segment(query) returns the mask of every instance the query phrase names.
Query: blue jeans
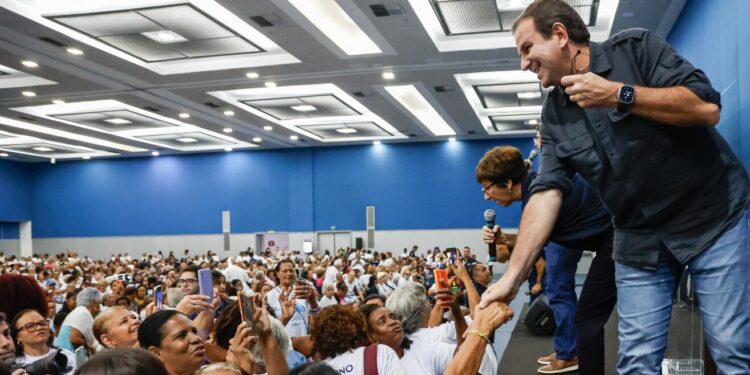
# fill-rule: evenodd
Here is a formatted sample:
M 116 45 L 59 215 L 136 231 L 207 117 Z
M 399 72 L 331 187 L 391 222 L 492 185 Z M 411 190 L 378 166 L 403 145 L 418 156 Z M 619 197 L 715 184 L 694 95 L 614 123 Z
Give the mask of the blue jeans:
M 546 260 L 547 286 L 545 293 L 549 299 L 550 305 L 553 311 L 556 325 L 556 329 L 554 337 L 554 348 L 558 359 L 569 360 L 576 356 L 577 339 L 574 322 L 577 300 L 575 289 L 575 276 L 577 264 L 581 257 L 582 251 L 569 249 L 550 242 L 545 248 Z
M 703 319 L 705 335 L 708 347 L 720 374 L 730 374 L 745 375 L 750 374 L 750 270 L 750 208 L 747 208 L 739 222 L 732 228 L 724 232 L 714 244 L 688 263 L 688 269 L 694 282 L 694 291 Z M 661 375 L 660 367 L 667 344 L 668 330 L 675 290 L 674 264 L 660 264 L 655 271 L 646 270 L 619 264 L 615 265 L 618 296 L 619 330 L 620 347 L 617 368 L 618 374 Z

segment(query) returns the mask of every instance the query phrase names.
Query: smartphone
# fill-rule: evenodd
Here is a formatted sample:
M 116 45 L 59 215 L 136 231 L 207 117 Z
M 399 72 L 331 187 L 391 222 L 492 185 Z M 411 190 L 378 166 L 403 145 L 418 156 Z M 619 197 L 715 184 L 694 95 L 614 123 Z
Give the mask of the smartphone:
M 454 247 L 450 247 L 452 248 L 448 248 L 445 250 L 448 255 L 449 260 L 450 264 L 455 264 L 455 262 L 457 258 L 457 253 L 458 249 Z
M 85 346 L 81 346 L 75 350 L 76 368 L 78 368 L 83 365 L 86 360 L 88 359 L 89 355 L 88 351 Z
M 435 283 L 437 284 L 438 288 L 445 288 L 449 287 L 449 283 L 448 270 L 446 269 L 436 269 L 432 272 L 434 273 Z
M 153 289 L 155 298 L 155 300 L 157 311 L 162 311 L 163 309 L 163 294 L 162 287 L 158 286 Z
M 254 311 L 253 305 L 251 299 L 249 298 L 240 291 L 238 291 L 237 294 L 238 298 L 238 302 L 240 305 L 240 310 L 241 320 L 249 323 L 247 324 L 251 324 Z
M 214 297 L 213 288 L 212 271 L 209 269 L 200 269 L 198 271 L 199 293 L 209 297 L 209 302 L 210 304 Z

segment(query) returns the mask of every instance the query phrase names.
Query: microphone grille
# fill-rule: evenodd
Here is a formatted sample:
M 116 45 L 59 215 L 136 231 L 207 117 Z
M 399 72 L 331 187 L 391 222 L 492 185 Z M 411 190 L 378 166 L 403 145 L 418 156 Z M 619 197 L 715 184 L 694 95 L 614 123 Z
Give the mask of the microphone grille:
M 531 159 L 535 158 L 538 154 L 538 153 L 537 149 L 533 149 L 530 153 L 529 158 Z
M 485 221 L 494 221 L 496 216 L 494 209 L 488 209 L 484 211 L 484 215 Z

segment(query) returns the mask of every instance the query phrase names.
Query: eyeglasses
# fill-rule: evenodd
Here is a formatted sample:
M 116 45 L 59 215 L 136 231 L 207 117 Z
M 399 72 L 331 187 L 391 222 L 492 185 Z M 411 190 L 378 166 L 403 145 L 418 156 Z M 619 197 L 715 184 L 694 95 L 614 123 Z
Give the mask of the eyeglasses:
M 23 326 L 19 328 L 19 331 L 24 330 L 28 331 L 29 332 L 34 332 L 38 330 L 43 328 L 47 328 L 49 325 L 49 321 L 47 320 L 42 320 L 40 321 L 35 323 L 33 322 L 24 324 Z
M 495 185 L 495 182 L 491 182 L 491 183 L 485 186 L 484 187 L 483 185 L 481 189 L 483 193 L 486 193 L 491 187 Z
M 193 284 L 198 282 L 198 280 L 196 279 L 180 279 L 177 281 L 177 285 Z

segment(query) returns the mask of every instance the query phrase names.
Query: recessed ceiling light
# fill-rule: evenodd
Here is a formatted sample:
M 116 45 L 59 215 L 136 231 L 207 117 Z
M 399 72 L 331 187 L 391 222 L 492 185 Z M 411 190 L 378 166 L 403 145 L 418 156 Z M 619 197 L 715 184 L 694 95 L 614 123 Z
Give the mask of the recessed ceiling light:
M 315 111 L 318 109 L 314 106 L 310 105 L 293 105 L 295 106 L 290 106 L 291 109 L 295 111 L 302 112 L 308 112 Z
M 336 131 L 343 134 L 350 134 L 357 133 L 357 130 L 353 128 L 337 128 Z
M 185 119 L 190 118 L 190 114 L 188 113 L 180 113 L 178 116 L 181 118 Z
M 457 141 L 456 140 L 456 138 L 454 137 L 450 137 L 448 140 L 448 141 L 453 142 Z
M 225 147 L 224 149 L 226 152 L 230 152 L 233 151 L 233 148 L 229 147 Z
M 355 55 L 381 53 L 382 51 L 374 41 L 359 26 L 335 0 L 290 0 L 290 3 L 317 28 L 327 37 L 348 55 Z
M 71 54 L 74 55 L 82 55 L 85 53 L 81 50 L 76 48 L 67 48 L 66 51 Z
M 252 140 L 253 142 L 258 143 L 262 142 L 262 139 L 259 137 L 254 137 Z
M 372 142 L 374 143 L 372 144 L 377 145 L 381 145 L 381 141 L 377 140 L 376 140 Z
M 32 149 L 39 152 L 50 152 L 54 151 L 54 149 L 47 147 L 33 147 Z
M 157 31 L 143 32 L 140 34 L 158 43 L 164 44 L 168 44 L 188 41 L 188 39 L 173 31 L 169 30 L 161 30 Z
M 222 113 L 224 113 L 224 115 L 229 116 L 233 116 L 235 115 L 234 111 L 230 110 L 226 110 Z
M 516 96 L 520 99 L 527 99 L 525 100 L 532 99 L 536 99 L 541 98 L 542 95 L 541 92 L 535 91 L 533 92 L 518 92 Z
M 184 143 L 194 143 L 198 142 L 198 140 L 194 138 L 186 137 L 184 137 L 182 138 L 175 139 L 179 142 Z
M 539 121 L 535 119 L 532 119 L 527 121 L 528 125 L 538 125 L 539 123 Z
M 10 154 L 4 153 L 0 153 L 0 157 L 8 157 L 9 155 Z
M 37 94 L 33 91 L 23 91 L 22 94 L 23 96 L 28 97 L 35 97 Z
M 273 129 L 273 127 L 269 125 L 267 125 L 262 128 L 266 131 L 272 131 Z
M 246 72 L 246 77 L 250 79 L 255 79 L 259 78 L 259 74 L 256 72 L 248 72 L 247 74 Z
M 299 139 L 300 138 L 296 135 L 290 135 L 290 140 L 295 141 Z
M 159 151 L 154 151 L 150 154 L 155 157 L 156 157 L 160 155 Z
M 53 102 L 51 103 L 58 105 L 65 104 L 65 101 L 60 99 L 56 99 L 51 101 Z
M 92 158 L 89 156 L 83 156 L 82 159 L 85 160 L 89 160 Z
M 104 121 L 112 124 L 119 125 L 129 124 L 132 123 L 132 122 L 126 119 L 118 118 L 112 118 L 108 119 L 105 119 Z
M 381 74 L 384 79 L 391 80 L 395 78 L 395 76 L 393 72 L 385 72 Z
M 56 164 L 56 160 L 55 158 L 51 158 L 50 161 L 51 164 Z
M 224 128 L 223 131 L 225 133 L 232 133 L 233 131 L 233 129 L 231 128 Z
M 267 81 L 266 83 L 265 81 L 265 86 L 271 88 L 277 87 L 277 84 L 276 83 L 271 81 Z
M 30 60 L 25 60 L 21 62 L 22 64 L 23 65 L 30 68 L 35 68 L 39 66 L 38 63 L 35 62 Z
M 431 132 L 436 136 L 446 136 L 455 135 L 456 133 L 439 113 L 435 109 L 419 91 L 414 85 L 403 85 L 399 86 L 386 86 L 385 90 L 391 95 L 427 128 Z

